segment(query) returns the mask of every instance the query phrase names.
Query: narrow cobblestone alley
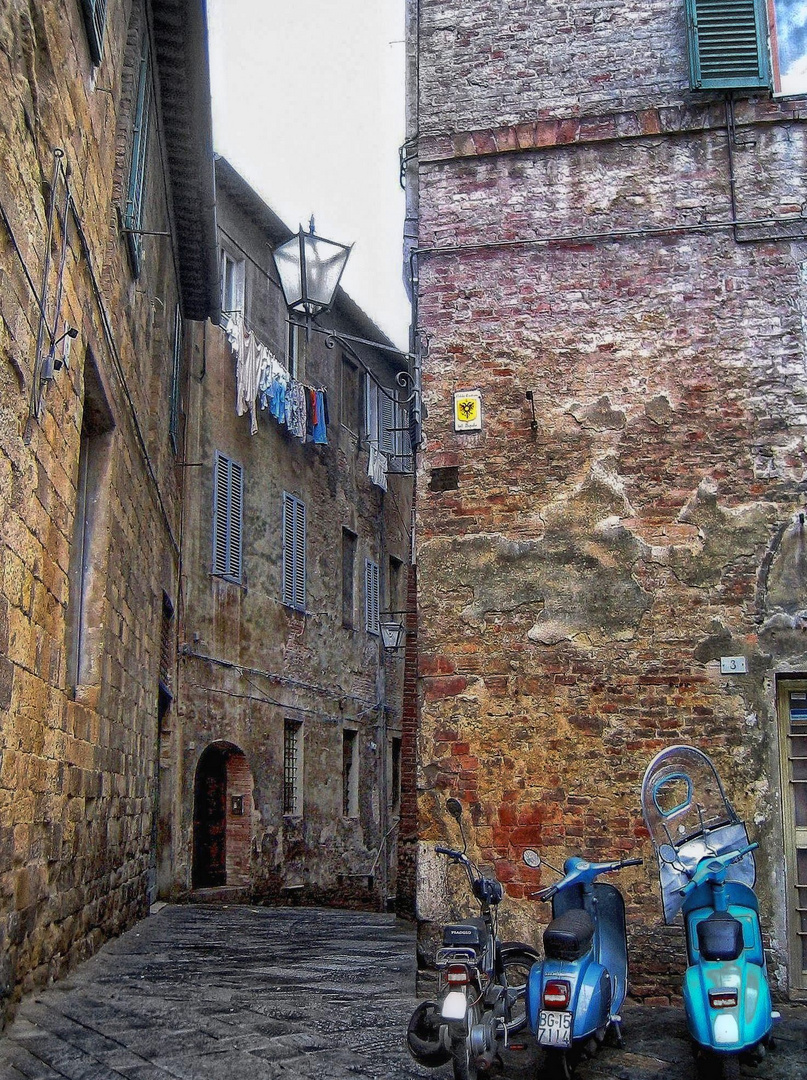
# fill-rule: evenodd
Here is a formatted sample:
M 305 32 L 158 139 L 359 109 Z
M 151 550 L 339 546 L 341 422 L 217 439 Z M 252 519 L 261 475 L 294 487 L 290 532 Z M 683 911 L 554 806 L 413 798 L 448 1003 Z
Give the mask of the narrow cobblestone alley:
M 382 1080 L 451 1080 L 450 1067 L 429 1071 L 416 1065 L 405 1050 L 404 1029 L 414 1003 L 414 927 L 391 916 L 309 908 L 267 908 L 244 906 L 168 905 L 107 946 L 64 981 L 24 1000 L 14 1022 L 0 1038 L 0 1080 L 265 1080 Z M 626 1011 L 626 1050 L 608 1049 L 578 1070 L 578 1080 L 695 1080 L 681 1010 L 632 1008 Z M 744 1075 L 762 1080 L 797 1080 L 807 1067 L 807 1009 L 784 1007 L 776 1052 Z M 529 1048 L 509 1054 L 502 1075 L 517 1080 L 538 1076 L 536 1057 Z

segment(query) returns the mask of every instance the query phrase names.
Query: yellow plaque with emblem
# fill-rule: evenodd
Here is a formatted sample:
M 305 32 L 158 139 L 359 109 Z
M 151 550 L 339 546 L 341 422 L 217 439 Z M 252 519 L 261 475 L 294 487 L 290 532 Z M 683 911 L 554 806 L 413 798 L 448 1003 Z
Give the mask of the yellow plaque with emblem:
M 455 431 L 477 431 L 482 429 L 481 391 L 461 391 L 454 393 L 454 423 Z

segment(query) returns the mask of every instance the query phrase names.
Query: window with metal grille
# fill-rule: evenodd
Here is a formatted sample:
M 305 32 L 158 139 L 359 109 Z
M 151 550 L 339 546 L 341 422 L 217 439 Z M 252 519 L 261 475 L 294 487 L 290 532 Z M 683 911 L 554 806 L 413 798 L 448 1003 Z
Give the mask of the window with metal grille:
M 737 89 L 770 86 L 770 70 L 767 53 L 767 28 L 765 0 L 686 0 L 690 66 L 690 81 L 692 89 Z
M 379 635 L 380 600 L 379 577 L 379 566 L 369 558 L 365 563 L 365 627 L 367 632 L 375 635 Z
M 214 463 L 213 525 L 213 574 L 224 577 L 237 583 L 242 582 L 243 472 L 242 465 L 216 451 Z
M 398 389 L 383 386 L 368 374 L 366 378 L 365 403 L 366 433 L 367 439 L 383 453 L 387 456 L 389 471 L 396 473 L 412 472 L 411 446 L 408 407 L 402 400 L 402 392 Z
M 302 724 L 298 721 L 286 719 L 284 723 L 283 772 L 283 815 L 300 816 L 302 812 L 302 793 L 301 786 L 302 764 Z
M 342 812 L 344 817 L 355 817 L 358 813 L 358 752 L 357 732 L 349 729 L 343 729 L 343 807 Z
M 100 63 L 102 58 L 106 8 L 106 0 L 82 0 L 82 10 L 91 59 L 95 65 Z
M 300 499 L 284 491 L 283 496 L 283 534 L 282 603 L 304 613 L 306 606 L 306 507 Z
M 132 143 L 126 203 L 123 218 L 134 275 L 139 276 L 142 258 L 142 230 L 149 130 L 152 94 L 152 78 L 148 32 L 144 31 L 141 45 L 132 133 Z
M 172 366 L 171 395 L 169 425 L 169 435 L 173 451 L 176 455 L 178 449 L 179 420 L 180 410 L 180 385 L 183 332 L 183 324 L 179 303 L 175 309 L 175 319 Z

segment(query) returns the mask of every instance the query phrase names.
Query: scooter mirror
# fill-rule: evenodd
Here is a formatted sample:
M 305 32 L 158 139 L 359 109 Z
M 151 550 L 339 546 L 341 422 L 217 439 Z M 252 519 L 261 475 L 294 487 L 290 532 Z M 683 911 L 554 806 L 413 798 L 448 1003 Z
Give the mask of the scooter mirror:
M 523 861 L 529 868 L 538 869 L 541 865 L 541 858 L 538 852 L 532 849 L 526 849 L 523 853 Z
M 452 797 L 446 800 L 446 808 L 450 815 L 456 819 L 459 822 L 462 816 L 462 805 L 458 799 Z
M 677 858 L 677 853 L 675 848 L 670 844 L 663 844 L 658 849 L 658 853 L 661 860 L 665 863 L 671 864 L 676 862 Z

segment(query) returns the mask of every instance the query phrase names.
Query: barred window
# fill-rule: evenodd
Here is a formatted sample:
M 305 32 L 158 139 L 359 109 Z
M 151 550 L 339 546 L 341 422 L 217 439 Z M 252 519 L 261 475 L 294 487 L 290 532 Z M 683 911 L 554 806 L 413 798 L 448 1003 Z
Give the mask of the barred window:
M 298 721 L 286 719 L 284 723 L 283 772 L 283 814 L 290 816 L 300 816 L 302 812 L 302 724 Z

